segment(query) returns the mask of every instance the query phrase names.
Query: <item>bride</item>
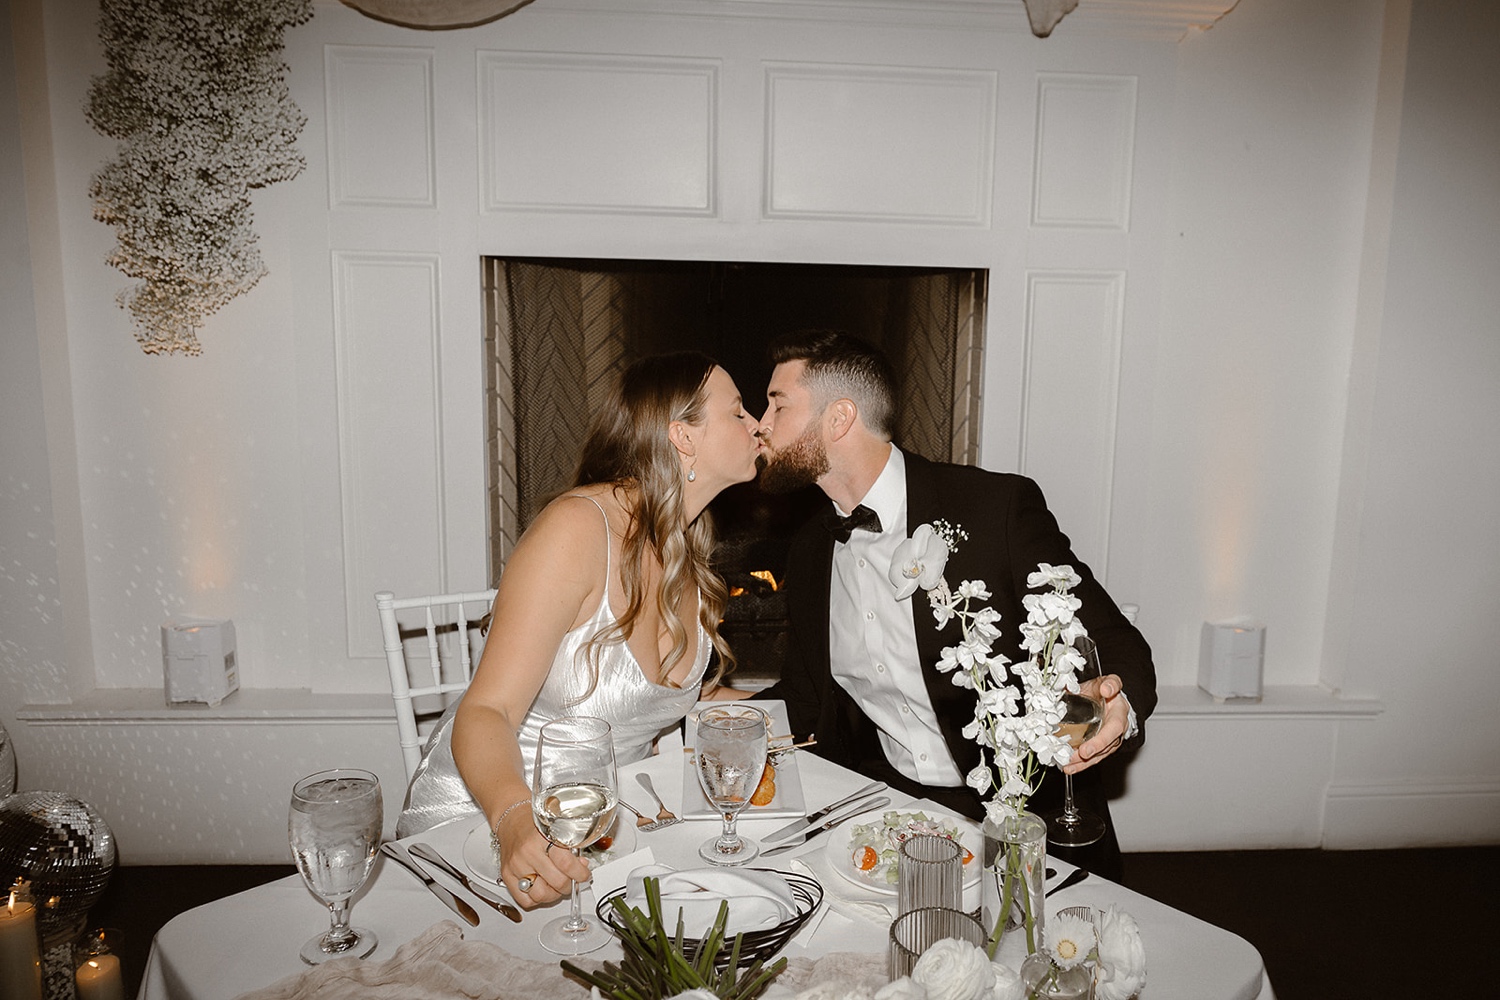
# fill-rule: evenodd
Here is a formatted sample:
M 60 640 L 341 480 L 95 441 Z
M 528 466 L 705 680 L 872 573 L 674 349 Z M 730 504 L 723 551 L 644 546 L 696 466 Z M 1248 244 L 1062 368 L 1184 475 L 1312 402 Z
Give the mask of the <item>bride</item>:
M 719 685 L 722 670 L 705 677 L 711 648 L 730 658 L 717 629 L 726 599 L 726 586 L 709 566 L 714 534 L 704 508 L 726 486 L 754 479 L 759 448 L 756 426 L 729 374 L 701 353 L 650 356 L 628 366 L 610 400 L 590 425 L 574 483 L 543 510 L 514 549 L 499 583 L 488 640 L 474 677 L 453 718 L 452 752 L 460 774 L 491 826 L 502 879 L 523 908 L 551 902 L 589 876 L 587 863 L 562 850 L 554 854 L 531 820 L 529 781 L 541 725 L 565 714 L 603 717 L 612 727 L 617 763 L 624 764 L 646 757 L 660 731 L 678 722 L 700 697 L 733 698 L 743 694 Z

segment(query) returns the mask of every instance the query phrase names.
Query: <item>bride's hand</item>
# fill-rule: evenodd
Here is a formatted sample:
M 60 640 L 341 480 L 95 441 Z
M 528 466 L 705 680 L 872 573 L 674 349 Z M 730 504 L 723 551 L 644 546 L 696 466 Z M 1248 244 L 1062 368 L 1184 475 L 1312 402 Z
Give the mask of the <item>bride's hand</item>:
M 553 845 L 542 836 L 535 826 L 529 808 L 523 807 L 513 810 L 503 818 L 496 832 L 499 848 L 501 878 L 515 900 L 524 909 L 531 909 L 570 895 L 572 881 L 586 882 L 590 876 L 589 865 L 568 851 Z

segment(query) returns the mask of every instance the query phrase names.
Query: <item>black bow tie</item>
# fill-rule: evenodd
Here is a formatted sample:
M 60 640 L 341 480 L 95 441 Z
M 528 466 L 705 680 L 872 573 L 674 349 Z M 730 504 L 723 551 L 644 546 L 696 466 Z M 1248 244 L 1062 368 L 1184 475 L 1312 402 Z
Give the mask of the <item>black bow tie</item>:
M 860 529 L 867 530 L 878 534 L 882 530 L 879 518 L 875 511 L 863 505 L 859 505 L 846 517 L 842 517 L 830 509 L 826 517 L 826 527 L 837 542 L 847 542 L 853 530 Z

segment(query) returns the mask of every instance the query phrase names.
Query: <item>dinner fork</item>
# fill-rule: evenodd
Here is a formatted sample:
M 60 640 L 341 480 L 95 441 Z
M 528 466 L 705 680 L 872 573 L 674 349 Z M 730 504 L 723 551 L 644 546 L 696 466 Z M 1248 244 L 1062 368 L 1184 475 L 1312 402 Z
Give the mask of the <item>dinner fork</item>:
M 636 817 L 636 826 L 640 832 L 651 832 L 681 821 L 676 819 L 665 821 L 659 819 L 654 820 L 646 816 L 622 798 L 617 801 Z
M 659 807 L 659 811 L 656 822 L 660 825 L 656 828 L 681 822 L 680 818 L 670 811 L 657 793 L 648 775 L 640 772 L 637 776 L 639 782 L 648 792 Z

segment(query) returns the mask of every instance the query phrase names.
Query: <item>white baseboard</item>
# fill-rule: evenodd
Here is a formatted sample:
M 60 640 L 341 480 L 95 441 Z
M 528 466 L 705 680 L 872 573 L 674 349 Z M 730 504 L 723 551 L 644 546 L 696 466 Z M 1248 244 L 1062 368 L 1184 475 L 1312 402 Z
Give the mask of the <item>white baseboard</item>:
M 1500 843 L 1500 781 L 1431 779 L 1418 781 L 1352 782 L 1328 786 L 1324 818 L 1324 846 L 1330 849 L 1373 849 L 1427 846 L 1455 846 Z

